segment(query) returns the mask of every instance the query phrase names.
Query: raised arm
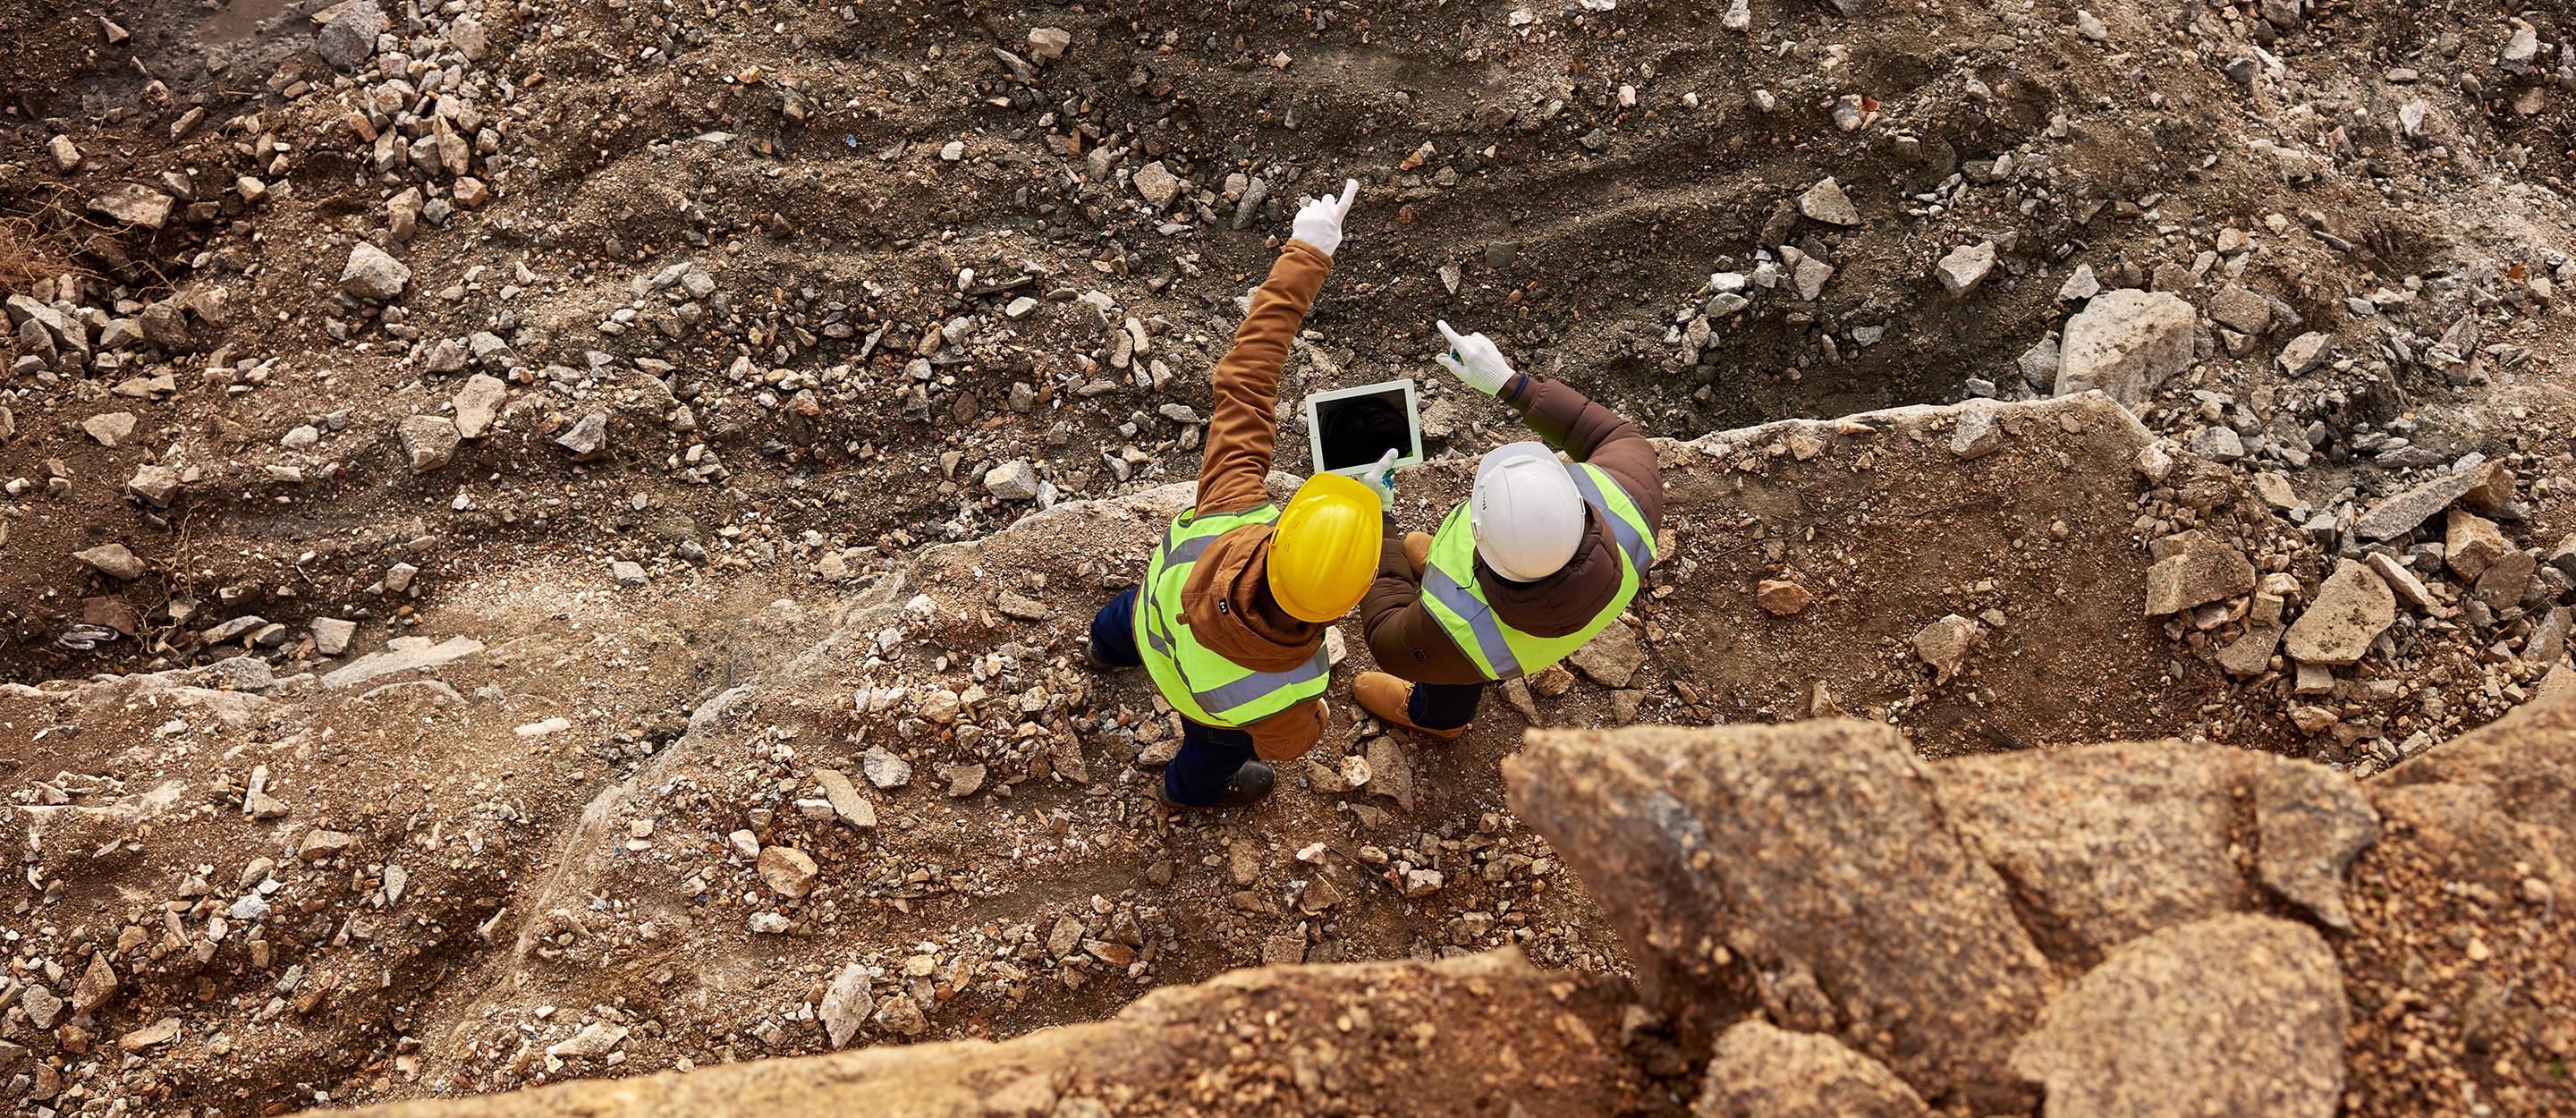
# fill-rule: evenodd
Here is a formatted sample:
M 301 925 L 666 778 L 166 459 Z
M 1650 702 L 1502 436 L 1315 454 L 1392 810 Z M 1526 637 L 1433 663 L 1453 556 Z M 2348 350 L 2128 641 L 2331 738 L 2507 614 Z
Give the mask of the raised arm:
M 1319 292 L 1340 239 L 1340 220 L 1355 196 L 1357 184 L 1351 180 L 1341 198 L 1312 201 L 1301 211 L 1292 227 L 1296 236 L 1286 243 L 1213 376 L 1213 404 L 1196 500 L 1200 513 L 1241 512 L 1268 502 L 1264 481 L 1271 467 L 1276 441 L 1277 386 L 1296 334 Z
M 1480 333 L 1460 335 L 1444 321 L 1436 324 L 1449 343 L 1449 351 L 1434 359 L 1469 386 L 1494 397 L 1522 414 L 1525 423 L 1548 443 L 1578 461 L 1587 462 L 1610 474 L 1636 503 L 1651 525 L 1661 527 L 1662 487 L 1652 442 L 1633 424 L 1569 386 L 1515 372 L 1490 339 Z

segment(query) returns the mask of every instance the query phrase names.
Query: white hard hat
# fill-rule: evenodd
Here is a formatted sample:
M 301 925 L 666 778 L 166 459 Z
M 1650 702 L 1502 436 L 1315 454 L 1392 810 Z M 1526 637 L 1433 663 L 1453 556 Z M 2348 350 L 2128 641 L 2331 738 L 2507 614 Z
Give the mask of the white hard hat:
M 1538 580 L 1558 572 L 1576 554 L 1584 534 L 1585 504 L 1566 468 L 1550 448 L 1533 440 L 1500 446 L 1484 455 L 1479 467 L 1470 504 L 1470 520 L 1478 555 L 1499 575 L 1519 583 Z

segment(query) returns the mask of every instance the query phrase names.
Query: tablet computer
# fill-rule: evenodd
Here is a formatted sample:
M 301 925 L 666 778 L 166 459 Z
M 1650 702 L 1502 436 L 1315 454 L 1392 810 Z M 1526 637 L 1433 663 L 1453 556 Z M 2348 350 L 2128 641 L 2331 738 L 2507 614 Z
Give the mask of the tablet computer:
M 1314 472 L 1358 476 L 1376 465 L 1390 448 L 1397 451 L 1396 465 L 1420 464 L 1424 459 L 1414 380 L 1407 379 L 1316 393 L 1305 397 L 1304 408 Z

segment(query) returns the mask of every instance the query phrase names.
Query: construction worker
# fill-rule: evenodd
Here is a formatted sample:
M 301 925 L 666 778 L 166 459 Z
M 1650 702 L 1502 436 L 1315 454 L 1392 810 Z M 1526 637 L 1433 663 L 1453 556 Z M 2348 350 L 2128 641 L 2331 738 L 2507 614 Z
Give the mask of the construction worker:
M 1638 592 L 1645 572 L 1655 561 L 1663 494 L 1654 448 L 1635 426 L 1565 385 L 1517 374 L 1482 333 L 1460 336 L 1445 321 L 1437 324 L 1450 346 L 1436 361 L 1469 386 L 1514 408 L 1546 442 L 1517 441 L 1484 454 L 1469 502 L 1451 509 L 1434 534 L 1410 533 L 1399 539 L 1392 516 L 1384 521 L 1380 570 L 1362 608 L 1367 642 L 1380 670 L 1361 674 L 1353 683 L 1354 699 L 1376 719 L 1442 740 L 1455 740 L 1472 719 L 1488 682 L 1534 674 L 1572 654 L 1618 618 Z M 1556 448 L 1575 459 L 1571 466 L 1559 460 Z
M 1182 747 L 1166 768 L 1158 794 L 1166 805 L 1207 808 L 1242 806 L 1264 798 L 1275 785 L 1270 763 L 1301 757 L 1322 736 L 1329 663 L 1322 646 L 1331 624 L 1357 605 L 1378 566 L 1380 526 L 1392 496 L 1382 473 L 1366 483 L 1334 473 L 1309 477 L 1283 509 L 1271 501 L 1263 484 L 1273 462 L 1277 382 L 1295 337 L 1325 278 L 1358 184 L 1349 180 L 1340 198 L 1309 199 L 1294 218 L 1292 233 L 1213 376 L 1214 400 L 1195 503 L 1172 523 L 1147 566 L 1142 585 L 1125 591 L 1096 614 L 1090 637 L 1092 658 L 1105 669 L 1145 666 L 1159 691 L 1184 719 Z

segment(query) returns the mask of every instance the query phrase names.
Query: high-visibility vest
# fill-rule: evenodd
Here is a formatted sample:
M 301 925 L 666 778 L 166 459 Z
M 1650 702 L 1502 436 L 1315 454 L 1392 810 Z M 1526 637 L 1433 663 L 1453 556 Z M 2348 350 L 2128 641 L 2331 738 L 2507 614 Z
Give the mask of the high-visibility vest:
M 1259 721 L 1304 700 L 1322 696 L 1328 687 L 1329 659 L 1321 645 L 1305 663 L 1281 672 L 1254 672 L 1201 645 L 1183 617 L 1183 589 L 1198 558 L 1219 536 L 1242 526 L 1276 523 L 1280 513 L 1275 505 L 1266 504 L 1251 511 L 1201 517 L 1191 508 L 1174 521 L 1148 565 L 1133 614 L 1139 655 L 1165 699 L 1186 718 L 1205 725 L 1233 728 Z
M 1435 535 L 1423 572 L 1421 601 L 1459 649 L 1474 662 L 1488 679 L 1508 680 L 1535 673 L 1570 656 L 1615 621 L 1638 592 L 1642 572 L 1656 561 L 1653 532 L 1635 503 L 1608 474 L 1589 464 L 1577 463 L 1567 467 L 1582 497 L 1611 528 L 1621 556 L 1620 586 L 1611 601 L 1579 630 L 1560 637 L 1539 637 L 1516 630 L 1495 616 L 1475 575 L 1476 551 L 1466 505 L 1452 509 Z

